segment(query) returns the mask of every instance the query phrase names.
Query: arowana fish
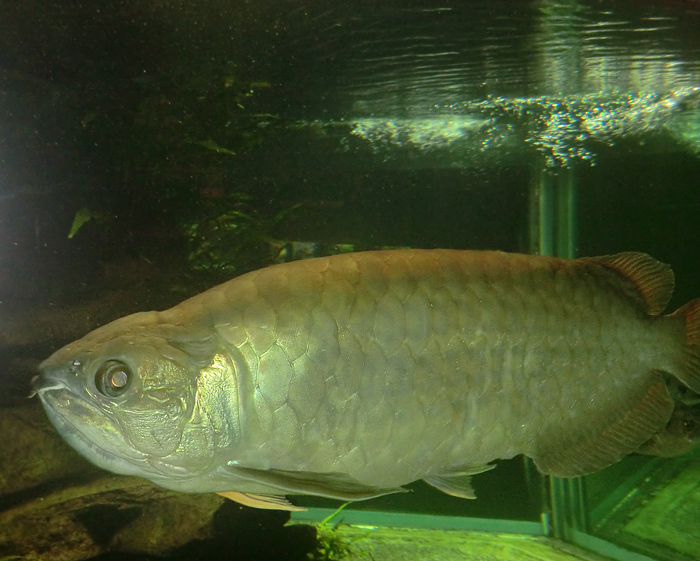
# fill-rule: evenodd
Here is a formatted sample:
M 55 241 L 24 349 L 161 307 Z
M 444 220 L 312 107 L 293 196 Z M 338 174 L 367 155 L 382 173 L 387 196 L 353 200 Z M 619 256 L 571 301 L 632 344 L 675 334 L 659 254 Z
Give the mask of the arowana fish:
M 420 479 L 453 496 L 474 497 L 469 477 L 492 467 L 491 461 L 529 455 L 542 473 L 570 478 L 604 468 L 640 448 L 656 435 L 663 435 L 675 405 L 666 383 L 675 380 L 700 395 L 700 298 L 669 315 L 661 315 L 674 288 L 671 269 L 641 252 L 572 260 L 496 252 L 445 250 L 398 250 L 338 255 L 272 266 L 240 276 L 165 311 L 138 313 L 113 321 L 61 349 L 43 362 L 33 384 L 53 425 L 74 448 L 93 463 L 115 473 L 142 476 L 164 487 L 185 492 L 219 492 L 261 508 L 292 508 L 285 495 L 316 495 L 344 500 L 365 499 L 402 490 L 403 485 Z

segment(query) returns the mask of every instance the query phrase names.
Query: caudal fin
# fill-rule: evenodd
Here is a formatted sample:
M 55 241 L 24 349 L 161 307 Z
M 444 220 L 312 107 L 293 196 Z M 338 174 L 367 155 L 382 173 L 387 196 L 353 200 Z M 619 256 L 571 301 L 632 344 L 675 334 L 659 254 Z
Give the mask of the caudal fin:
M 691 301 L 674 312 L 671 316 L 682 316 L 685 321 L 685 326 L 686 344 L 680 370 L 674 373 L 679 380 L 694 392 L 700 395 L 700 298 Z

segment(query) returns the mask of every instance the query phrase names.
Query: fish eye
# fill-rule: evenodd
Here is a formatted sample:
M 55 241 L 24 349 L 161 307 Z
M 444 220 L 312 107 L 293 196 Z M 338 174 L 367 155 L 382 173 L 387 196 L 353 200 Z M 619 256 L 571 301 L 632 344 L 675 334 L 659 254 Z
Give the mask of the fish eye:
M 96 372 L 95 377 L 95 384 L 98 391 L 103 395 L 107 397 L 117 397 L 123 394 L 128 388 L 132 378 L 130 368 L 125 364 L 118 361 L 107 361 L 100 366 Z

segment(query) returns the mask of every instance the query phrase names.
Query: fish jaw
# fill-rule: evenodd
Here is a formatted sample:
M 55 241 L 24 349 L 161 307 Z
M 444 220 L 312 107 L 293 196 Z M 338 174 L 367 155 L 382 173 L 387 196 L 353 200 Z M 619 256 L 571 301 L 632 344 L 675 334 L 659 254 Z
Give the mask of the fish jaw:
M 96 466 L 118 474 L 144 476 L 144 471 L 149 469 L 147 456 L 132 448 L 125 454 L 121 442 L 120 430 L 117 424 L 99 408 L 82 398 L 62 379 L 45 370 L 42 374 L 33 378 L 32 382 L 33 390 L 39 398 L 49 420 L 59 433 L 77 452 Z

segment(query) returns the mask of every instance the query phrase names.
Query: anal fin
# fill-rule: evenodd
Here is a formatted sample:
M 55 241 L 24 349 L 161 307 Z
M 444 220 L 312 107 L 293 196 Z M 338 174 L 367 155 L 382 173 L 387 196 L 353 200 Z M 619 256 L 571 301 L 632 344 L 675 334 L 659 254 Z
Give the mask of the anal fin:
M 696 299 L 689 302 L 674 312 L 671 316 L 681 316 L 685 322 L 685 329 L 686 343 L 682 360 L 679 370 L 673 373 L 678 379 L 696 394 L 700 395 L 700 299 Z
M 581 440 L 565 448 L 557 448 L 555 443 L 551 450 L 532 458 L 542 473 L 559 477 L 575 477 L 596 471 L 614 463 L 635 451 L 666 425 L 674 408 L 674 404 L 668 393 L 666 385 L 661 376 L 657 376 L 649 387 L 645 396 L 600 432 L 586 436 Z

